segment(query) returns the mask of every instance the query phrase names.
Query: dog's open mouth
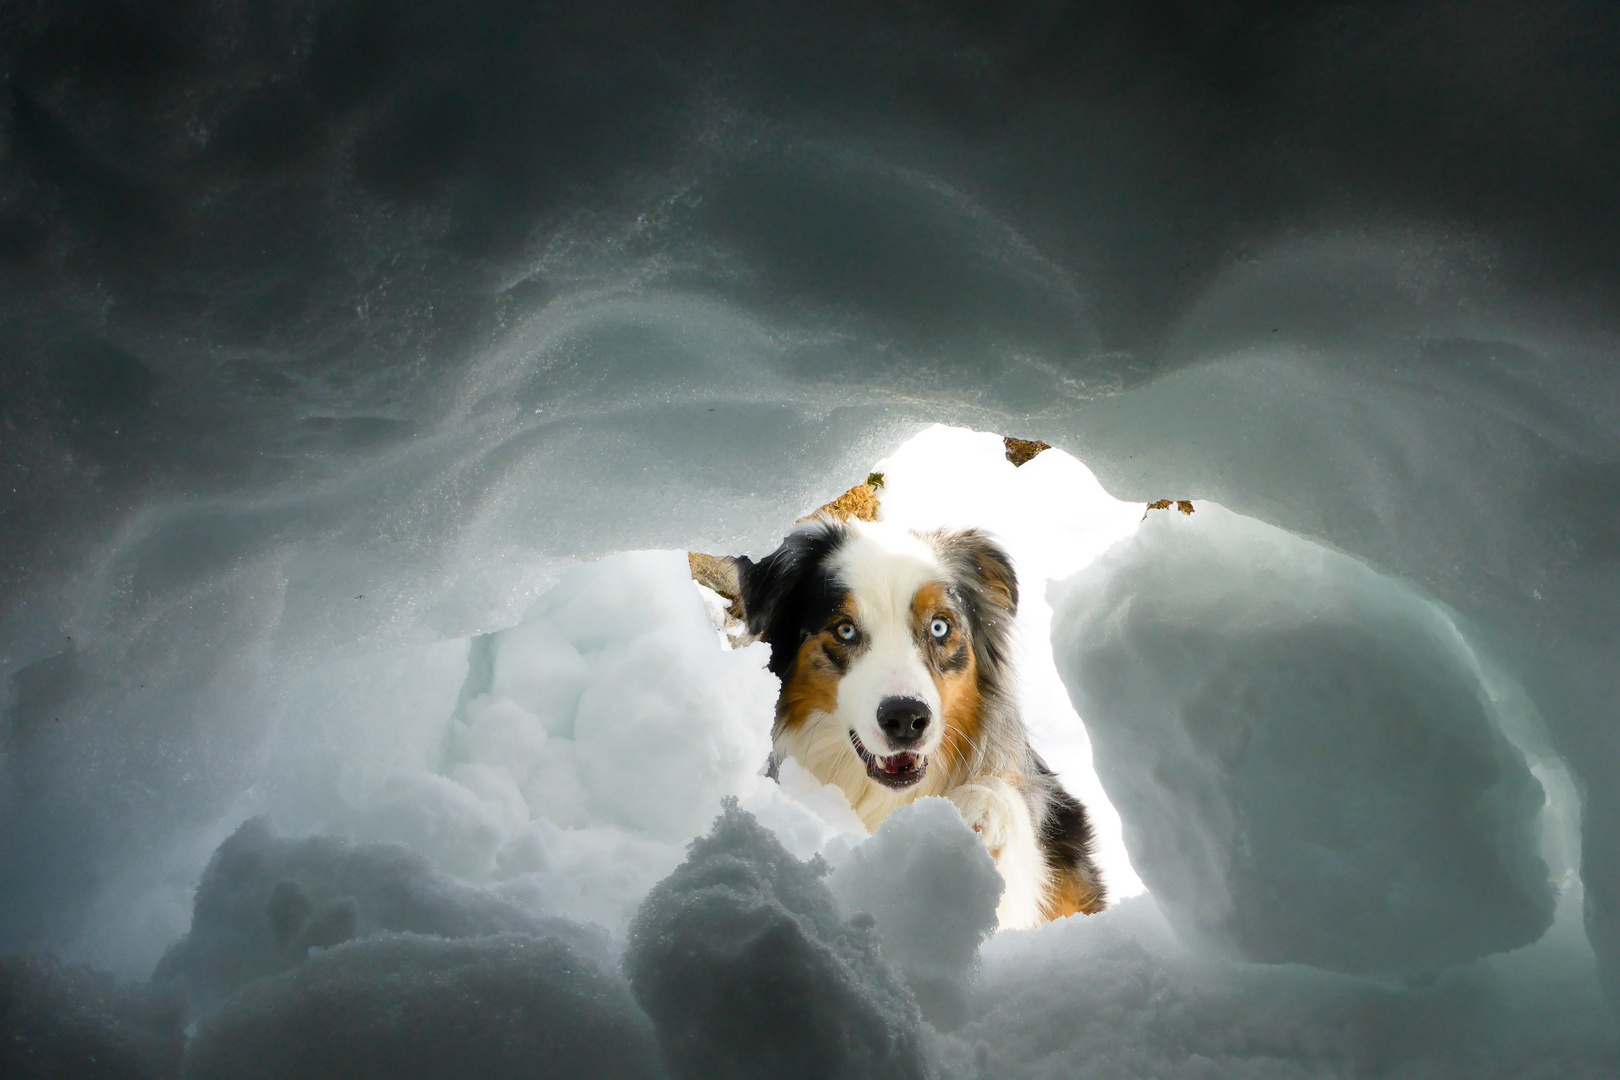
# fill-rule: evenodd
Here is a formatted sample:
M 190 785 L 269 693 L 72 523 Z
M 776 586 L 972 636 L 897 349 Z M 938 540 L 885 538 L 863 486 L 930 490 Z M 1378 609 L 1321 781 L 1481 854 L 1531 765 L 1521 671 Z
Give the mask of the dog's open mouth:
M 873 780 L 888 787 L 902 789 L 917 783 L 925 776 L 927 757 L 910 752 L 903 752 L 881 757 L 871 754 L 865 747 L 854 731 L 849 731 L 850 739 L 856 752 L 866 766 L 868 776 Z

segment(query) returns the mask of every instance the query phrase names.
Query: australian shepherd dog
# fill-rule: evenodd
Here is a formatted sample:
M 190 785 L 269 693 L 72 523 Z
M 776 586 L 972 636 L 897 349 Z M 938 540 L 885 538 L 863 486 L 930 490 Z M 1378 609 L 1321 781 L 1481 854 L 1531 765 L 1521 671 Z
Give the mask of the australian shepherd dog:
M 868 828 L 874 830 L 893 809 L 924 796 L 945 796 L 982 836 L 1006 883 L 997 915 L 1002 927 L 1026 927 L 1074 913 L 1101 911 L 1105 903 L 1104 885 L 1092 859 L 1091 827 L 1084 807 L 1064 789 L 1029 743 L 1017 709 L 1010 668 L 1011 635 L 1019 597 L 1016 576 L 1008 553 L 977 529 L 917 534 L 880 523 L 813 519 L 791 533 L 777 550 L 760 561 L 736 560 L 748 632 L 771 646 L 770 668 L 783 682 L 773 732 L 773 762 L 792 757 L 824 783 L 837 784 Z

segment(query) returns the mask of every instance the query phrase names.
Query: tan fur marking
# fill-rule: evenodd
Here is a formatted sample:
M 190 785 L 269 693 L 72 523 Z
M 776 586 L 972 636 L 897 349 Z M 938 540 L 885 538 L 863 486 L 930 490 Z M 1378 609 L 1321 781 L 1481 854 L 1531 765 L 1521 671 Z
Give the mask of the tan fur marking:
M 1056 873 L 1050 882 L 1042 907 L 1043 917 L 1048 921 L 1076 914 L 1094 914 L 1103 910 L 1105 905 L 1096 885 L 1071 871 L 1066 870 Z
M 790 676 L 783 686 L 778 705 L 779 726 L 786 730 L 804 724 L 814 712 L 831 713 L 837 709 L 838 674 L 825 660 L 822 650 L 822 634 L 806 639 L 801 646 Z
M 837 647 L 830 629 L 808 637 L 800 646 L 791 674 L 784 684 L 778 701 L 778 728 L 784 730 L 801 726 L 814 712 L 831 713 L 837 710 L 838 683 L 842 676 L 827 658 L 826 651 Z M 855 613 L 853 598 L 846 597 L 841 606 L 844 615 L 853 617 Z
M 973 760 L 980 736 L 980 697 L 971 653 L 969 664 L 964 671 L 949 675 L 934 674 L 934 680 L 940 692 L 944 715 L 944 733 L 938 753 L 942 763 L 947 765 L 953 776 L 960 777 Z
M 942 672 L 930 666 L 930 673 L 941 700 L 944 728 L 942 742 L 936 757 L 952 778 L 959 782 L 973 759 L 980 732 L 980 699 L 976 663 L 973 652 L 969 647 L 967 664 L 956 672 Z M 951 652 L 965 643 L 965 636 L 943 586 L 937 583 L 930 583 L 917 590 L 911 605 L 912 628 L 920 641 L 928 640 L 927 626 L 936 614 L 945 614 L 953 620 L 953 630 L 947 642 Z
M 920 633 L 925 623 L 929 621 L 934 613 L 951 610 L 945 588 L 938 583 L 929 583 L 920 587 L 914 595 L 911 606 L 911 615 L 913 630 Z

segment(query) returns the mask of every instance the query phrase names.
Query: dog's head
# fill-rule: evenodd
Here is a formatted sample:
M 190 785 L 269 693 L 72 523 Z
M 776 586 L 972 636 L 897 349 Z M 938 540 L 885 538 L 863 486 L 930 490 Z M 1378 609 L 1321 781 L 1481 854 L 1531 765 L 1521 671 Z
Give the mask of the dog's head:
M 813 521 L 793 532 L 775 552 L 758 562 L 737 560 L 748 630 L 771 646 L 770 669 L 783 680 L 777 719 L 779 732 L 809 725 L 836 724 L 872 782 L 902 791 L 922 781 L 931 757 L 966 763 L 977 743 L 986 695 L 1001 693 L 1011 621 L 1017 607 L 1017 580 L 1008 554 L 976 529 L 917 534 L 879 523 Z

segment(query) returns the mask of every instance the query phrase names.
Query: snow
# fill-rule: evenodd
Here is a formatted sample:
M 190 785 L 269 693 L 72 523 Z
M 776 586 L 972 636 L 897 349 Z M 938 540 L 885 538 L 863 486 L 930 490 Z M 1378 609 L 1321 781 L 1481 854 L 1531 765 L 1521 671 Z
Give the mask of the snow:
M 1542 1077 L 1612 1076 L 1620 998 L 1620 320 L 1612 7 L 1601 4 L 11 5 L 0 42 L 0 1073 L 173 1075 L 183 1035 L 148 978 L 166 949 L 218 933 L 247 984 L 290 1018 L 329 976 L 361 1000 L 399 968 L 487 964 L 557 1003 L 602 984 L 504 955 L 488 936 L 389 945 L 378 933 L 316 953 L 298 967 L 265 943 L 269 901 L 313 950 L 364 909 L 369 887 L 322 892 L 320 865 L 244 882 L 241 922 L 197 915 L 210 859 L 246 822 L 271 821 L 274 845 L 414 852 L 435 896 L 455 887 L 535 918 L 597 925 L 618 950 L 649 893 L 733 795 L 793 858 L 840 867 L 871 845 L 837 794 L 784 767 L 780 787 L 756 774 L 770 687 L 755 654 L 721 648 L 676 551 L 767 552 L 791 521 L 873 470 L 886 471 L 889 511 L 920 523 L 988 515 L 1030 575 L 1021 634 L 1032 738 L 1092 809 L 1117 911 L 1035 932 L 992 936 L 971 978 L 952 962 L 962 1012 L 917 1021 L 918 1060 L 941 1077 Z M 817 967 L 806 998 L 904 1007 L 901 982 Z M 1058 446 L 1016 470 L 997 456 L 992 430 Z M 1223 689 L 1251 691 L 1253 708 L 1217 708 Z M 1140 508 L 1190 498 L 1192 518 Z
M 1538 939 L 1551 923 L 1555 894 L 1541 851 L 1543 790 L 1512 742 L 1463 637 L 1435 605 L 1341 555 L 1205 502 L 1191 515 L 1152 511 L 1136 535 L 1065 586 L 1053 639 L 1060 668 L 1096 739 L 1105 787 L 1126 821 L 1127 839 L 1144 879 L 1174 926 L 1218 953 L 1259 961 L 1304 963 L 1341 971 L 1418 974 L 1526 945 Z
M 0 1074 L 21 1078 L 92 1077 L 113 1080 L 154 1080 L 177 1075 L 186 1040 L 183 1028 L 183 1003 L 178 997 L 144 986 L 122 985 L 108 973 L 85 967 L 67 967 L 51 957 L 10 956 L 0 959 L 0 1029 L 8 1035 L 0 1046 Z
M 44 966 L 14 966 L 15 1031 L 50 1061 L 104 1053 L 145 1075 L 171 1077 L 183 1042 L 186 1076 L 294 1076 L 340 1067 L 354 1075 L 520 1074 L 541 1059 L 559 1075 L 768 1076 L 1315 1078 L 1351 1075 L 1605 1077 L 1616 1044 L 1581 921 L 1577 788 L 1546 744 L 1526 694 L 1476 650 L 1451 612 L 1352 558 L 1202 500 L 1190 516 L 1112 499 L 1078 460 L 1053 449 L 1014 469 L 993 434 L 933 426 L 878 462 L 885 516 L 917 529 L 970 524 L 994 530 L 1020 567 L 1019 698 L 1036 744 L 1096 819 L 1116 910 L 1028 931 L 993 932 L 1002 883 L 982 843 L 945 799 L 896 810 L 870 838 L 844 797 L 789 759 L 774 782 L 763 775 L 776 688 L 762 645 L 734 647 L 680 552 L 627 552 L 565 571 L 503 630 L 317 663 L 288 689 L 256 783 L 209 834 L 228 829 L 193 890 L 157 887 L 116 923 L 161 938 L 169 905 L 182 902 L 186 927 L 146 984 L 91 983 Z
M 478 937 L 512 931 L 537 932 L 551 924 L 486 892 L 459 883 L 401 844 L 354 844 L 326 837 L 275 839 L 267 823 L 256 818 L 242 825 L 214 854 L 198 885 L 189 932 L 167 950 L 155 973 L 154 983 L 179 985 L 192 1014 L 209 1013 L 241 986 L 301 965 L 312 952 L 387 931 L 406 931 L 446 938 Z M 606 934 L 570 933 L 575 945 L 588 941 L 596 954 L 605 951 Z
M 1504 1080 L 1527 1076 L 1564 1080 L 1594 1080 L 1613 1075 L 1615 1044 L 1602 1019 L 1606 1011 L 1580 930 L 1520 953 L 1507 954 L 1421 980 L 1385 981 L 1350 977 L 1301 966 L 1233 964 L 1215 959 L 1180 942 L 1149 897 L 1137 897 L 1083 923 L 1072 920 L 1037 931 L 999 934 L 985 949 L 975 1018 L 939 1047 L 947 1075 L 1013 1077 L 1030 1080 L 1128 1080 L 1145 1076 L 1173 1080 L 1322 1080 L 1363 1076 Z
M 624 964 L 638 1001 L 653 1020 L 672 1073 L 684 1078 L 763 1076 L 802 1078 L 837 1076 L 860 1080 L 923 1078 L 933 1073 L 924 1052 L 922 1018 L 901 977 L 882 955 L 871 919 L 845 921 L 820 875 L 826 868 L 797 861 L 748 814 L 731 805 L 710 834 L 693 843 L 686 861 L 654 889 L 632 927 Z
M 501 1079 L 544 1075 L 565 1080 L 654 1080 L 663 1075 L 647 1019 L 635 1006 L 622 979 L 561 938 L 506 934 L 461 940 L 391 932 L 331 948 L 295 970 L 254 983 L 203 1024 L 187 1048 L 184 1070 L 186 1080 L 277 1080 L 335 1074 L 365 1080 L 410 1076 L 441 1080 L 472 1075 Z
M 947 799 L 925 798 L 891 812 L 870 841 L 853 849 L 826 882 L 846 919 L 864 914 L 872 918 L 885 957 L 901 970 L 925 1017 L 940 1028 L 956 1027 L 966 1019 L 968 986 L 977 969 L 979 947 L 995 930 L 1003 882 L 986 848 Z

